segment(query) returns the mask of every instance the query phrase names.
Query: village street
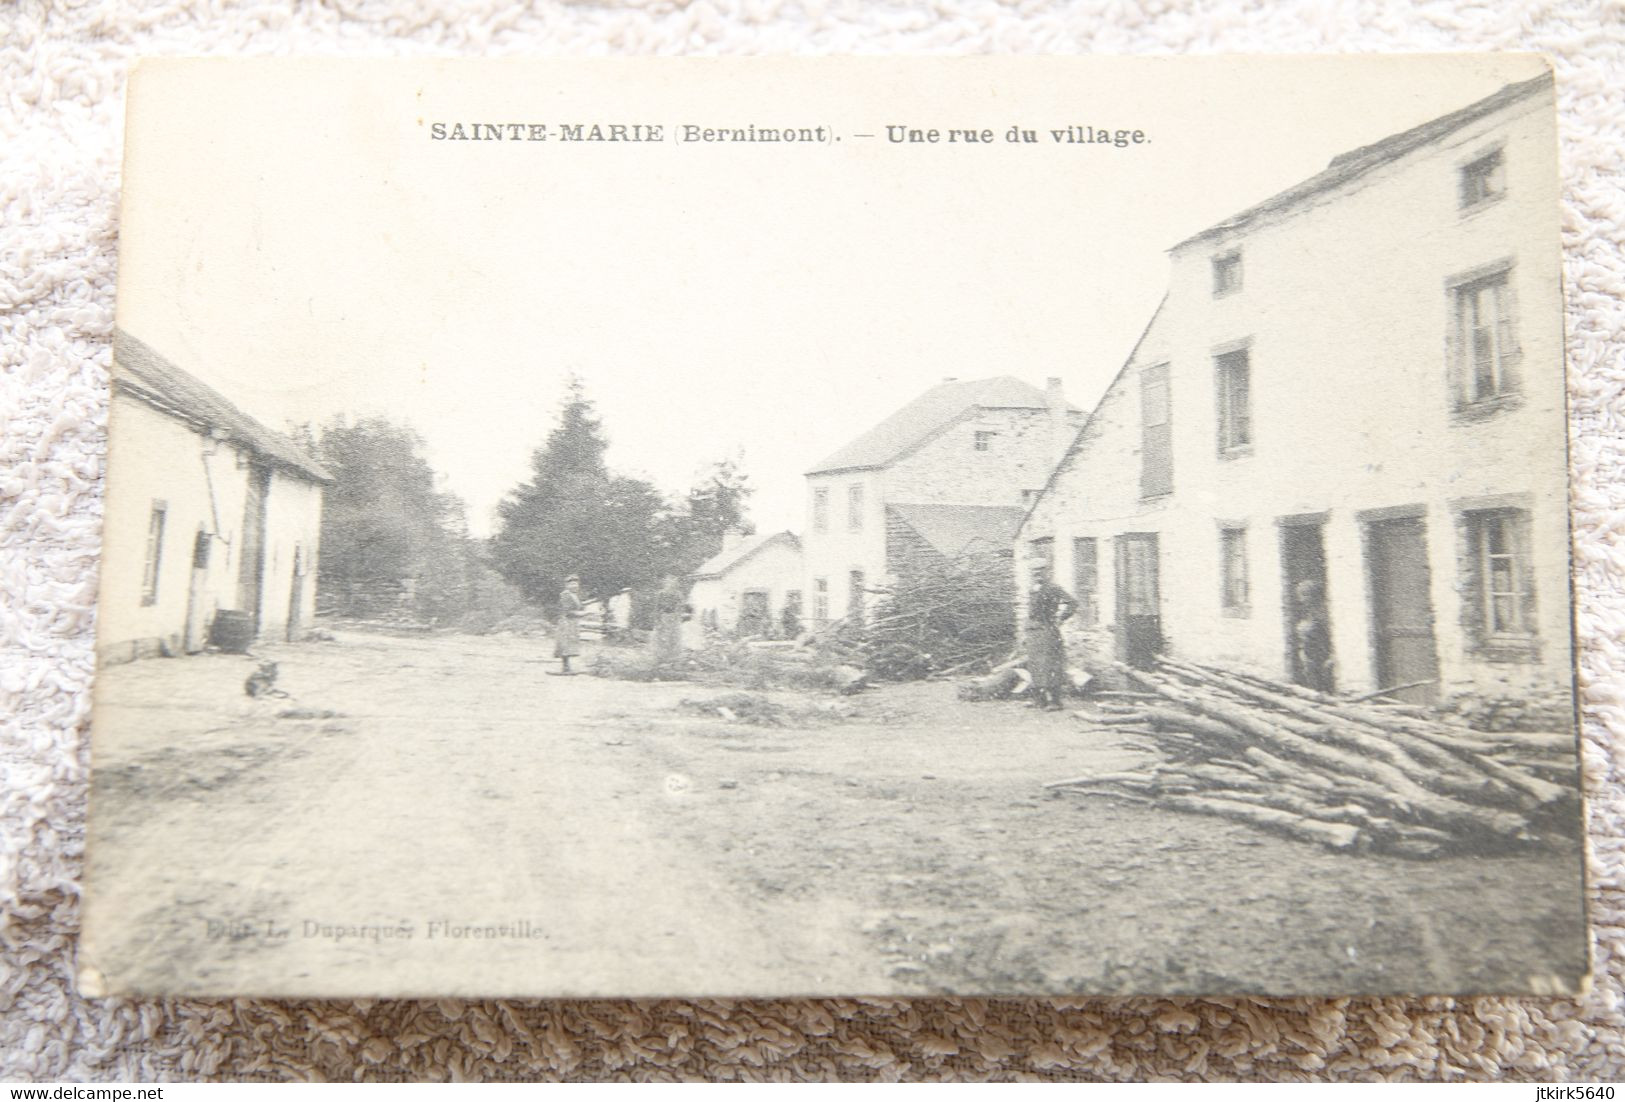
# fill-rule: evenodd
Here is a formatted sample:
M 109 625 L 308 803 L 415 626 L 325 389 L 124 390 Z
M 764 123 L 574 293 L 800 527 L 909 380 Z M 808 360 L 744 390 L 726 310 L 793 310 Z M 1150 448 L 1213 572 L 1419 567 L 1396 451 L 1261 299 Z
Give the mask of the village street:
M 559 676 L 545 637 L 342 633 L 330 641 L 108 667 L 100 673 L 88 876 L 100 918 L 85 951 L 118 990 L 251 994 L 616 995 L 999 992 L 1469 992 L 1542 985 L 1541 978 L 1507 974 L 1502 961 L 1544 960 L 1575 940 L 1575 854 L 1421 861 L 1339 854 L 1232 823 L 1112 800 L 1046 793 L 1044 782 L 1128 767 L 1148 755 L 1127 736 L 1011 703 L 961 704 L 944 682 L 883 686 L 852 698 Z M 248 699 L 243 680 L 263 660 L 277 661 L 279 697 Z

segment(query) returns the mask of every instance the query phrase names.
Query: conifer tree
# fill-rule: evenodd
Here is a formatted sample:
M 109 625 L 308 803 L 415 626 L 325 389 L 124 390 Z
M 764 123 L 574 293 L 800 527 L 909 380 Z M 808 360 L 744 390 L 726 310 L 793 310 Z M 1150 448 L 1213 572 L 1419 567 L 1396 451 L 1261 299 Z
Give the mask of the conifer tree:
M 566 576 L 578 573 L 586 596 L 606 597 L 624 588 L 650 585 L 667 565 L 657 529 L 665 505 L 655 488 L 647 482 L 610 473 L 605 460 L 608 442 L 581 380 L 572 377 L 558 421 L 545 442 L 533 455 L 531 478 L 513 490 L 499 505 L 500 529 L 492 541 L 493 558 L 500 572 L 523 592 L 528 600 L 552 611 Z

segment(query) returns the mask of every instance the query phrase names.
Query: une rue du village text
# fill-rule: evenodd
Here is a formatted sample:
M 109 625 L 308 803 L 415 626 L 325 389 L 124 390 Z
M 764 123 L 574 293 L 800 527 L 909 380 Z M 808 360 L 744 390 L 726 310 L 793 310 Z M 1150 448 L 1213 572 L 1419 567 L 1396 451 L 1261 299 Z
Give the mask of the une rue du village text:
M 672 124 L 490 122 L 486 121 L 434 121 L 428 124 L 428 136 L 431 141 L 470 142 L 642 143 L 711 144 L 785 144 L 830 145 L 848 140 L 902 146 L 939 145 L 1041 144 L 1128 147 L 1147 144 L 1151 140 L 1145 129 L 1074 124 L 1058 127 L 1029 127 L 1017 124 L 1006 127 L 952 127 L 888 124 L 875 130 L 838 133 L 829 125 L 795 126 Z

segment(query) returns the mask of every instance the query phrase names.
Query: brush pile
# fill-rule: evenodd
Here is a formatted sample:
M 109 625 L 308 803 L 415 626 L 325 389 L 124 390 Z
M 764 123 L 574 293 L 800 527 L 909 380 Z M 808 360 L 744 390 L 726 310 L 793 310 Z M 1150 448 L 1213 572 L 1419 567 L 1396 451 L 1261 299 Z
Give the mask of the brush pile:
M 1009 656 L 1015 643 L 1014 578 L 1009 560 L 994 554 L 967 554 L 953 561 L 929 562 L 904 571 L 892 586 L 872 591 L 880 596 L 870 617 L 859 629 L 866 669 L 878 680 L 909 681 L 936 674 L 955 674 L 988 669 Z
M 1175 810 L 1225 817 L 1340 850 L 1375 851 L 1415 858 L 1525 850 L 1573 840 L 1579 824 L 1576 746 L 1572 735 L 1477 731 L 1441 722 L 1424 708 L 1324 694 L 1247 675 L 1164 658 L 1154 672 L 1120 668 L 1137 691 L 1100 695 L 1101 716 L 1078 715 L 1150 739 L 1163 760 L 1144 770 L 1054 782 L 1047 788 L 1147 802 Z

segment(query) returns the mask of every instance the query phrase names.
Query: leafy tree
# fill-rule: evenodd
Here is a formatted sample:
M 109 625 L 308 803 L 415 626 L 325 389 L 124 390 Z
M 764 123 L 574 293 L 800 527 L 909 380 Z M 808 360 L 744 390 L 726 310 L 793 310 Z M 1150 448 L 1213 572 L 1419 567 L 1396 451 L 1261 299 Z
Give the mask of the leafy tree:
M 436 475 L 422 454 L 424 443 L 413 430 L 377 417 L 351 423 L 341 417 L 322 427 L 320 433 L 302 432 L 335 480 L 324 491 L 318 588 L 324 607 L 348 615 L 375 615 L 407 605 L 413 614 L 433 605 L 444 605 L 467 581 L 462 543 L 467 542 L 461 501 L 436 489 Z
M 748 500 L 753 491 L 748 478 L 733 459 L 725 459 L 714 464 L 700 482 L 690 489 L 681 507 L 667 518 L 668 569 L 679 576 L 686 575 L 721 550 L 726 532 L 736 529 L 746 535 L 754 531 L 748 520 Z

